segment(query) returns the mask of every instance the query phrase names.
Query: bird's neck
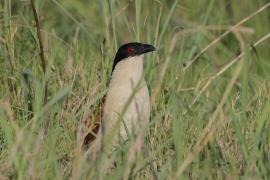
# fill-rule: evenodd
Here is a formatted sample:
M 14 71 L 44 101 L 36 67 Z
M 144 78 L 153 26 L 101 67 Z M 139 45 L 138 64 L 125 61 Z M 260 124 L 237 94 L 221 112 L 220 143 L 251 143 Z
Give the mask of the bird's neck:
M 121 86 L 127 84 L 133 84 L 134 88 L 143 76 L 143 55 L 140 56 L 130 57 L 119 62 L 117 64 L 112 74 L 110 85 Z

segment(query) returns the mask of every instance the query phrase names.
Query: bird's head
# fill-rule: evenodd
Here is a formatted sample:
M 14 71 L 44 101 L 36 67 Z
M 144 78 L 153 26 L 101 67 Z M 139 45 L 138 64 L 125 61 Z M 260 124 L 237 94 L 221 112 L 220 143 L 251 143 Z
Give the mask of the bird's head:
M 139 56 L 146 53 L 153 51 L 154 51 L 157 49 L 153 46 L 148 44 L 144 44 L 136 42 L 133 42 L 122 45 L 120 48 L 119 48 L 116 54 L 114 61 L 113 68 L 112 70 L 114 70 L 114 69 L 117 64 L 117 63 L 130 57 Z

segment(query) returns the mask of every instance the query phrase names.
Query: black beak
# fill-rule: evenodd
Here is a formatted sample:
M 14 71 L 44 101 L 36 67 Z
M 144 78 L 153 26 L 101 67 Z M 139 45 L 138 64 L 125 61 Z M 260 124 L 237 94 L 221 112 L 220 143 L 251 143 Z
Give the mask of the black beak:
M 148 44 L 143 44 L 143 53 L 146 53 L 151 52 L 156 50 L 157 49 L 153 46 Z

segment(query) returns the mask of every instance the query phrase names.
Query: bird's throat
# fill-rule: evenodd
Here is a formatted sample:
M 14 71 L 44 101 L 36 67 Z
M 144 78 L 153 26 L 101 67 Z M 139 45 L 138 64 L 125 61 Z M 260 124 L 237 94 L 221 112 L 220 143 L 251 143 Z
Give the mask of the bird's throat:
M 143 55 L 140 56 L 132 57 L 126 58 L 128 59 L 123 60 L 117 64 L 112 74 L 110 85 L 110 88 L 117 87 L 126 86 L 132 88 L 133 85 L 133 88 L 138 84 L 141 79 L 143 75 Z

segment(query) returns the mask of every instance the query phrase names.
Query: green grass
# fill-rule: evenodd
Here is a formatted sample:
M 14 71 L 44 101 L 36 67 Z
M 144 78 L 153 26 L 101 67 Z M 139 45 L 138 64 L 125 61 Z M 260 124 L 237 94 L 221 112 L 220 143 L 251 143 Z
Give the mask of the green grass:
M 146 0 L 85 1 L 63 0 L 35 1 L 37 12 L 40 18 L 41 28 L 46 64 L 46 74 L 43 74 L 39 52 L 39 45 L 30 1 L 21 1 L 3 0 L 0 4 L 0 157 L 0 179 L 120 179 L 124 177 L 135 179 L 270 179 L 270 172 L 270 40 L 269 0 L 247 0 L 243 2 L 231 0 Z M 146 56 L 145 63 L 145 75 L 151 94 L 152 101 L 151 122 L 148 126 L 143 149 L 132 161 L 128 161 L 134 139 L 121 146 L 121 150 L 113 152 L 112 157 L 118 165 L 107 174 L 103 173 L 102 168 L 108 161 L 104 151 L 97 152 L 97 158 L 92 161 L 87 153 L 81 152 L 77 142 L 77 131 L 84 116 L 95 122 L 98 118 L 101 100 L 106 92 L 114 56 L 119 46 L 128 41 L 138 41 L 153 44 L 161 50 Z M 233 30 L 199 56 L 193 63 L 189 63 L 197 54 L 227 30 Z M 238 53 L 246 52 L 243 56 L 223 72 L 219 73 Z M 241 25 L 233 29 L 231 27 L 255 12 L 254 16 L 250 17 Z M 265 35 L 267 39 L 258 43 L 254 50 L 249 47 Z M 48 101 L 44 104 L 46 85 L 48 89 Z M 257 11 L 268 3 L 268 9 Z

